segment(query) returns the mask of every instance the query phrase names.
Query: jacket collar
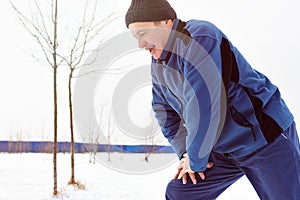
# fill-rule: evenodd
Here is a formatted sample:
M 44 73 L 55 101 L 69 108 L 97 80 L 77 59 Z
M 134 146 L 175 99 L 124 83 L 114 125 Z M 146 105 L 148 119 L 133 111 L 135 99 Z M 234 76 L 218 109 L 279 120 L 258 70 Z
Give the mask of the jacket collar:
M 189 32 L 185 29 L 186 24 L 187 23 L 175 18 L 174 23 L 172 29 L 165 47 L 159 59 L 158 60 L 159 62 L 164 61 L 168 61 L 173 51 L 174 45 L 177 38 L 179 38 L 183 40 L 185 42 L 189 41 L 191 37 Z

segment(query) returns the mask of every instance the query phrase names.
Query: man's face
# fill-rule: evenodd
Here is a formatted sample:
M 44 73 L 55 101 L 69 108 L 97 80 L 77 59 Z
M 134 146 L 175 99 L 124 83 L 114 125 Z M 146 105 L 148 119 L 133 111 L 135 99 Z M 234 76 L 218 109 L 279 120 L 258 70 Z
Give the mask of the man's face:
M 173 22 L 170 20 L 167 21 L 163 21 L 155 23 L 153 22 L 138 22 L 132 23 L 128 26 L 133 35 L 138 41 L 138 44 L 139 48 L 144 48 L 144 49 L 149 51 L 152 56 L 156 59 L 159 59 L 166 44 L 172 27 Z

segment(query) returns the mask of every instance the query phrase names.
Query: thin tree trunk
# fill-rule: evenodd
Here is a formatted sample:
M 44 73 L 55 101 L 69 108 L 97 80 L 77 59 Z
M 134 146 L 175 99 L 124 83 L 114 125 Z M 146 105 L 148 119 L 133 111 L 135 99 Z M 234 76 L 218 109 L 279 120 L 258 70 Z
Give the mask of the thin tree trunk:
M 72 89 L 71 84 L 72 86 L 72 79 L 73 71 L 71 68 L 71 71 L 69 75 L 68 85 L 69 99 L 69 107 L 70 119 L 70 123 L 71 141 L 71 178 L 69 182 L 69 184 L 76 184 L 75 179 L 74 155 L 75 151 L 74 146 L 74 139 L 73 122 L 73 114 L 72 97 Z
M 54 88 L 54 145 L 53 158 L 53 162 L 54 168 L 53 166 L 54 171 L 53 176 L 54 176 L 54 180 L 53 195 L 57 196 L 56 195 L 58 194 L 57 187 L 57 114 L 58 116 L 57 109 L 57 65 L 57 56 L 56 52 L 57 48 L 57 24 L 58 0 L 55 0 L 55 10 L 53 22 L 54 24 L 54 31 L 53 50 L 53 58 L 54 64 L 53 62 Z
M 55 67 L 54 69 L 54 88 L 54 145 L 53 154 L 53 158 L 54 174 L 53 172 L 54 180 L 53 195 L 57 195 L 58 194 L 57 189 L 57 96 L 56 81 L 57 71 Z

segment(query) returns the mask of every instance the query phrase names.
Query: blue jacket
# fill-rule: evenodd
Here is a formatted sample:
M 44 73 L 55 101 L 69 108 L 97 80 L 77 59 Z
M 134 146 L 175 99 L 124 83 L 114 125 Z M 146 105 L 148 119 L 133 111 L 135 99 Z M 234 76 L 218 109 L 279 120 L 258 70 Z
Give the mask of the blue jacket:
M 236 158 L 248 155 L 273 140 L 291 125 L 294 119 L 291 113 L 282 99 L 278 88 L 269 81 L 267 77 L 252 68 L 246 60 L 219 29 L 209 22 L 193 20 L 185 22 L 176 19 L 171 33 L 160 59 L 152 59 L 151 69 L 153 88 L 153 99 L 152 106 L 159 124 L 164 135 L 168 140 L 180 158 L 186 151 L 189 157 L 191 169 L 199 172 L 205 170 L 211 151 L 218 152 L 232 158 Z

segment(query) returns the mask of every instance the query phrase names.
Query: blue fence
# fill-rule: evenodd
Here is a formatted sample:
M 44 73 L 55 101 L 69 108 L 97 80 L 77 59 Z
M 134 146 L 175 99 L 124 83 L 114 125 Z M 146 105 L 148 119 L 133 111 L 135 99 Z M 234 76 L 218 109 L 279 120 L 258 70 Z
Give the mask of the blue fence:
M 74 146 L 75 153 L 100 152 L 112 152 L 135 153 L 143 153 L 147 152 L 158 153 L 174 153 L 173 149 L 169 146 L 149 145 L 120 145 L 98 144 L 75 143 Z M 0 152 L 13 153 L 53 153 L 54 146 L 53 142 L 45 141 L 40 141 L 36 142 L 30 141 L 0 141 Z M 70 142 L 57 142 L 57 151 L 60 153 L 69 153 L 71 148 Z

